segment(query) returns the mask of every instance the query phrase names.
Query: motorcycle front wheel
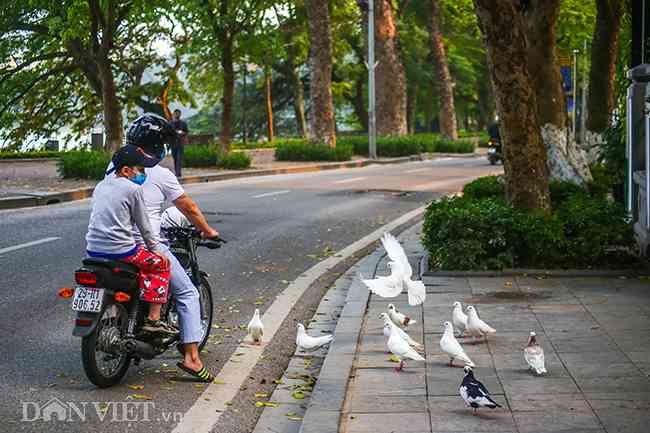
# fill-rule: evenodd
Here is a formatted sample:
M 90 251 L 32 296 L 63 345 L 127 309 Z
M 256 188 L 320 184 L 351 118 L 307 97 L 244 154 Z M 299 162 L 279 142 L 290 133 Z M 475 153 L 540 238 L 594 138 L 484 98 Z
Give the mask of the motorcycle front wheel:
M 198 289 L 200 298 L 201 314 L 201 318 L 202 338 L 199 347 L 199 352 L 203 349 L 207 342 L 211 331 L 213 315 L 213 300 L 211 287 L 205 275 L 201 275 Z
M 213 315 L 213 300 L 211 287 L 205 275 L 201 275 L 199 282 L 196 286 L 199 293 L 200 316 L 201 328 L 202 333 L 199 342 L 199 351 L 201 351 L 207 343 L 211 331 Z M 177 309 L 176 302 L 174 299 L 167 313 L 166 319 L 169 323 L 178 328 L 181 328 L 180 317 Z
M 131 357 L 126 353 L 119 350 L 118 346 L 126 331 L 128 322 L 128 313 L 122 305 L 112 303 L 103 307 L 95 330 L 89 335 L 82 338 L 82 363 L 86 375 L 93 384 L 101 388 L 110 387 L 120 382 L 126 373 L 130 365 Z

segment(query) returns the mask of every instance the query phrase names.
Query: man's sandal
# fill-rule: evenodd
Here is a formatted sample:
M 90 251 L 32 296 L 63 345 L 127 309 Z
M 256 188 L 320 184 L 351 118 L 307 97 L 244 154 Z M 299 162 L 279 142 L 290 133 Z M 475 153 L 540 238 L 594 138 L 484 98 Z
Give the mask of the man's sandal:
M 202 382 L 209 383 L 213 382 L 215 378 L 204 366 L 199 371 L 195 371 L 185 366 L 181 361 L 176 364 L 179 369 L 180 369 Z

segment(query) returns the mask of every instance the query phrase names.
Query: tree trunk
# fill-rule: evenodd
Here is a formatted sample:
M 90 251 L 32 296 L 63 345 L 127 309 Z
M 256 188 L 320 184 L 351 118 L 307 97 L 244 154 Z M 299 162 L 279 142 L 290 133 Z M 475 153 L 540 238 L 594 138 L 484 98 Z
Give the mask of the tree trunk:
M 454 84 L 449 69 L 446 51 L 441 30 L 440 19 L 439 0 L 430 0 L 431 13 L 430 20 L 431 52 L 433 56 L 435 69 L 437 77 L 437 85 L 440 104 L 439 117 L 441 134 L 449 139 L 455 140 L 458 139 L 457 124 L 455 109 L 453 88 Z
M 478 115 L 478 129 L 483 132 L 486 128 L 494 122 L 495 118 L 494 95 L 491 80 L 479 80 L 477 88 L 478 102 L 477 101 Z
M 265 86 L 266 100 L 267 122 L 267 129 L 268 141 L 270 142 L 274 140 L 273 110 L 272 103 L 272 93 L 271 86 L 272 82 L 270 73 L 267 69 L 265 72 Z
M 103 117 L 104 129 L 106 139 L 105 144 L 105 148 L 111 151 L 119 149 L 123 144 L 123 123 L 121 105 L 117 97 L 115 84 L 111 68 L 111 64 L 109 58 L 104 58 L 97 61 L 98 71 L 102 86 Z
M 368 112 L 366 106 L 364 89 L 364 78 L 365 77 L 361 76 L 357 78 L 355 85 L 355 91 L 352 102 L 354 111 L 356 116 L 364 131 L 368 131 Z
M 549 209 L 550 205 L 548 178 L 547 154 L 540 131 L 535 91 L 527 65 L 527 45 L 526 28 L 521 14 L 512 0 L 473 0 L 481 29 L 484 35 L 489 57 L 489 66 L 496 96 L 497 109 L 500 117 L 504 154 L 504 163 L 507 197 L 514 207 L 532 209 Z
M 287 72 L 291 85 L 293 93 L 293 105 L 297 131 L 300 136 L 307 139 L 307 128 L 304 104 L 304 93 L 303 84 L 297 69 L 294 64 L 291 58 L 287 67 Z
M 409 134 L 414 134 L 415 132 L 417 112 L 417 99 L 419 87 L 417 82 L 411 85 L 408 90 L 407 107 L 407 129 Z
M 597 17 L 591 52 L 591 70 L 589 80 L 589 85 L 587 109 L 587 130 L 593 133 L 601 134 L 610 124 L 610 119 L 614 106 L 614 99 L 615 73 L 618 49 L 618 40 L 622 10 L 621 0 L 597 0 Z
M 425 97 L 424 108 L 424 114 L 425 132 L 432 132 L 434 127 L 432 127 L 434 116 L 433 110 L 434 96 L 434 83 L 430 82 L 427 86 Z
M 312 104 L 311 115 L 311 130 L 310 139 L 312 143 L 319 144 L 323 143 L 331 147 L 336 147 L 335 120 L 331 87 L 332 73 L 332 44 L 329 2 L 320 0 L 306 0 L 305 5 L 309 22 L 310 56 L 311 78 L 310 89 Z
M 376 58 L 378 62 L 376 70 L 376 97 L 377 131 L 378 135 L 403 135 L 407 133 L 406 109 L 407 103 L 407 89 L 405 72 L 398 43 L 398 32 L 390 0 L 380 0 L 375 2 L 375 26 Z
M 232 131 L 233 106 L 235 85 L 235 78 L 233 60 L 233 43 L 232 38 L 223 33 L 219 37 L 219 43 L 222 51 L 221 58 L 221 63 L 223 74 L 222 116 L 221 121 L 220 145 L 222 153 L 229 153 L 233 134 Z
M 556 25 L 560 9 L 560 0 L 530 0 L 524 12 L 524 17 L 527 28 L 528 44 L 528 68 L 536 96 L 539 125 L 548 155 L 547 161 L 551 179 L 571 181 L 581 185 L 591 177 L 586 154 L 577 144 L 568 127 L 568 117 L 566 111 L 566 104 L 556 47 Z

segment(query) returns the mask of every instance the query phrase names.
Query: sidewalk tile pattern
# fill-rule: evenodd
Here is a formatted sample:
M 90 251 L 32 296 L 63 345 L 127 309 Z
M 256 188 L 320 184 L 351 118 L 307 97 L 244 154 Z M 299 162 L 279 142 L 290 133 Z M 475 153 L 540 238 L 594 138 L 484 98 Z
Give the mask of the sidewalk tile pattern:
M 449 433 L 455 432 L 584 433 L 648 433 L 650 427 L 650 283 L 643 279 L 607 278 L 594 277 L 537 279 L 528 277 L 495 278 L 445 278 L 425 277 L 428 296 L 423 306 L 409 307 L 405 293 L 388 300 L 371 295 L 365 317 L 339 429 L 340 433 Z M 497 334 L 475 344 L 470 337 L 459 341 L 477 365 L 475 376 L 483 382 L 503 408 L 494 410 L 482 409 L 475 417 L 457 393 L 463 374 L 462 366 L 448 367 L 448 356 L 441 353 L 439 346 L 443 321 L 450 320 L 453 301 L 475 306 L 483 319 L 497 329 Z M 404 373 L 394 372 L 395 363 L 389 361 L 379 313 L 385 311 L 389 302 L 418 322 L 407 329 L 412 338 L 425 344 L 427 363 L 408 361 Z M 545 352 L 548 374 L 537 378 L 527 369 L 521 352 L 530 331 L 535 331 Z M 414 236 L 403 243 L 416 264 L 421 247 Z M 379 274 L 388 274 L 385 259 L 379 265 Z

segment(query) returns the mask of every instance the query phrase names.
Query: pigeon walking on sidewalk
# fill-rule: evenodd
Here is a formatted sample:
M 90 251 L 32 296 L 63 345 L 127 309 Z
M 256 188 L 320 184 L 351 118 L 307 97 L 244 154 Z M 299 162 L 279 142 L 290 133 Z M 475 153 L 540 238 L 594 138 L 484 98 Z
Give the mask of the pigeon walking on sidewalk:
M 297 328 L 296 345 L 301 349 L 308 352 L 317 350 L 319 348 L 332 342 L 334 338 L 332 335 L 328 335 L 319 337 L 311 337 L 306 333 L 304 325 L 299 323 L 297 324 Z
M 453 303 L 452 322 L 454 329 L 459 331 L 459 336 L 463 336 L 466 330 L 467 326 L 468 317 L 463 311 L 461 302 L 457 301 Z
M 414 348 L 411 347 L 407 341 L 400 337 L 396 326 L 391 326 L 391 333 L 387 343 L 389 351 L 395 355 L 400 359 L 400 365 L 394 370 L 398 372 L 403 370 L 405 365 L 404 358 L 419 361 L 425 361 L 425 358 L 416 352 Z
M 386 338 L 390 338 L 391 331 L 394 327 L 400 337 L 405 340 L 408 344 L 419 352 L 422 353 L 425 347 L 420 343 L 414 340 L 403 330 L 393 323 L 386 313 L 382 313 L 378 316 L 384 321 L 383 333 Z
M 485 386 L 475 378 L 471 367 L 464 367 L 465 375 L 459 388 L 460 395 L 468 406 L 473 408 L 474 414 L 476 416 L 478 408 L 483 407 L 494 409 L 501 406 L 493 400 Z
M 262 322 L 260 318 L 259 309 L 255 309 L 253 317 L 249 323 L 247 327 L 248 334 L 250 335 L 254 343 L 260 345 L 264 331 L 264 327 Z
M 476 310 L 474 306 L 467 306 L 467 314 L 468 318 L 467 325 L 467 330 L 468 334 L 473 336 L 474 338 L 484 336 L 487 340 L 487 335 L 490 334 L 496 333 L 496 330 L 480 319 Z
M 422 281 L 412 281 L 413 271 L 405 252 L 398 240 L 389 233 L 386 233 L 382 236 L 381 241 L 391 261 L 387 264 L 392 273 L 388 276 L 381 276 L 372 280 L 362 279 L 362 282 L 374 293 L 381 297 L 397 297 L 405 288 L 407 291 L 409 304 L 413 306 L 418 305 L 424 302 L 426 295 L 426 290 Z
M 474 367 L 475 365 L 468 356 L 454 335 L 453 325 L 447 320 L 444 324 L 444 332 L 440 342 L 440 347 L 443 352 L 450 356 L 449 367 L 453 366 L 453 361 L 457 359 L 465 363 L 466 366 Z
M 402 328 L 407 328 L 411 325 L 416 323 L 416 321 L 405 315 L 399 312 L 393 304 L 388 304 L 388 314 L 389 318 L 393 321 L 393 323 Z
M 543 348 L 537 343 L 536 338 L 536 333 L 531 331 L 528 339 L 527 346 L 523 350 L 524 358 L 530 369 L 534 371 L 538 375 L 542 374 L 547 373 L 545 366 L 545 360 Z

